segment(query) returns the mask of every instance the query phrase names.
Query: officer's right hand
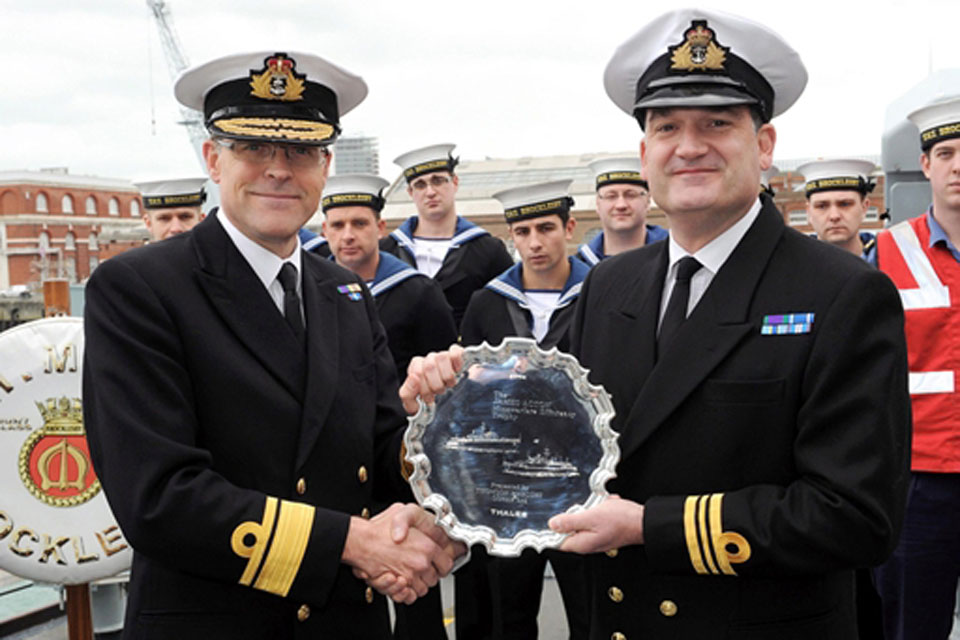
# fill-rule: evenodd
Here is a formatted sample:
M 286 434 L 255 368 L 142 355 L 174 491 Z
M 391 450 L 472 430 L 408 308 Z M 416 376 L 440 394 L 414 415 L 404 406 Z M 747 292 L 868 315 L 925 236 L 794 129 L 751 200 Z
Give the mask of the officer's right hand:
M 458 345 L 452 345 L 449 350 L 441 352 L 433 352 L 424 357 L 419 356 L 412 359 L 407 371 L 407 377 L 400 389 L 400 397 L 406 410 L 410 415 L 415 413 L 419 410 L 418 397 L 425 403 L 433 402 L 435 396 L 455 385 L 457 372 L 463 367 L 463 348 Z

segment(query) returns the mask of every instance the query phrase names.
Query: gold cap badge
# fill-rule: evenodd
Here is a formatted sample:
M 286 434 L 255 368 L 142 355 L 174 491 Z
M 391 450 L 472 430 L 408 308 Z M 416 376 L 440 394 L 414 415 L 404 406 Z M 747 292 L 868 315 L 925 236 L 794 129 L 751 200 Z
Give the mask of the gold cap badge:
M 250 86 L 252 90 L 250 95 L 267 100 L 298 101 L 303 99 L 302 95 L 305 88 L 304 80 L 305 76 L 295 72 L 295 61 L 281 54 L 266 59 L 264 67 L 259 74 L 251 70 Z
M 707 20 L 694 20 L 691 24 L 691 28 L 686 31 L 684 42 L 668 48 L 671 54 L 671 70 L 687 71 L 724 70 L 724 65 L 729 47 L 721 47 L 715 39 L 715 32 L 707 26 Z

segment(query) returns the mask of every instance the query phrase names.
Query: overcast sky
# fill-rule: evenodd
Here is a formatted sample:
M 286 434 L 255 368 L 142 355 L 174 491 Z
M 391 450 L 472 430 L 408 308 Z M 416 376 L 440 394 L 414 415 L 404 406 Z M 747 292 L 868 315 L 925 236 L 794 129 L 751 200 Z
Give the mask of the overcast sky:
M 312 51 L 364 77 L 371 89 L 367 100 L 342 120 L 346 133 L 378 136 L 381 174 L 390 180 L 399 173 L 391 158 L 412 148 L 438 142 L 455 142 L 462 158 L 506 157 L 634 150 L 639 145 L 640 128 L 608 100 L 602 85 L 602 72 L 615 48 L 652 17 L 675 5 L 633 0 L 427 2 L 420 0 L 312 0 L 166 0 L 184 55 L 193 64 L 229 53 L 264 49 Z M 166 59 L 145 0 L 0 0 L 0 59 L 6 80 L 0 82 L 0 170 L 66 166 L 72 173 L 124 178 L 197 174 L 200 168 L 179 118 Z M 811 76 L 804 95 L 790 111 L 776 120 L 779 135 L 776 158 L 879 154 L 886 106 L 935 70 L 960 67 L 955 29 L 960 13 L 958 0 L 921 0 L 862 3 L 858 2 L 725 0 L 721 9 L 751 17 L 777 30 L 800 54 Z

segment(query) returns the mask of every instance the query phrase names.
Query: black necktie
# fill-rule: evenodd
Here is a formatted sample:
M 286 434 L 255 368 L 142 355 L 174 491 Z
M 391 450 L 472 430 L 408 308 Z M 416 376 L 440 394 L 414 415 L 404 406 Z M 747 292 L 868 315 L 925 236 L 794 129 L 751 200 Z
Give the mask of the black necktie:
M 277 277 L 280 282 L 284 292 L 283 306 L 285 318 L 298 340 L 303 340 L 304 334 L 304 329 L 301 312 L 300 298 L 297 292 L 297 282 L 298 278 L 297 269 L 291 262 L 284 262 Z
M 663 354 L 679 328 L 686 319 L 689 299 L 691 277 L 703 266 L 692 256 L 686 256 L 680 260 L 677 267 L 675 284 L 670 296 L 667 307 L 661 322 L 657 345 L 657 354 Z

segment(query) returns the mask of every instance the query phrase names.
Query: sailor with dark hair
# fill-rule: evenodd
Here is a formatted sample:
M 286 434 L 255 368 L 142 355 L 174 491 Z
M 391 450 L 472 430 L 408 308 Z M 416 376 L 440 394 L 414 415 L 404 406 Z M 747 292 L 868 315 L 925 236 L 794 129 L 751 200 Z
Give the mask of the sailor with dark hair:
M 533 338 L 541 348 L 569 351 L 569 330 L 582 283 L 589 270 L 587 265 L 575 257 L 568 257 L 566 250 L 576 224 L 570 212 L 574 200 L 567 194 L 571 180 L 562 180 L 507 189 L 493 195 L 503 205 L 510 236 L 522 259 L 472 295 L 462 322 L 461 341 L 465 347 L 485 342 L 496 347 L 505 338 L 515 336 Z M 556 576 L 563 600 L 570 639 L 587 639 L 589 624 L 588 592 L 585 587 L 585 561 L 577 555 L 550 550 L 540 554 L 529 548 L 516 558 L 487 557 L 482 549 L 475 549 L 472 562 L 455 574 L 457 591 L 458 635 L 462 638 L 536 638 L 544 573 L 548 559 Z M 460 636 L 461 625 L 470 631 Z
M 382 191 L 389 183 L 378 176 L 363 174 L 345 174 L 329 177 L 321 201 L 324 214 L 323 235 L 328 240 L 326 244 L 337 263 L 362 277 L 373 295 L 381 321 L 387 333 L 388 344 L 399 374 L 404 376 L 411 357 L 447 348 L 457 341 L 458 333 L 449 307 L 438 284 L 433 280 L 392 255 L 379 250 L 378 243 L 386 223 L 381 217 L 384 202 Z

